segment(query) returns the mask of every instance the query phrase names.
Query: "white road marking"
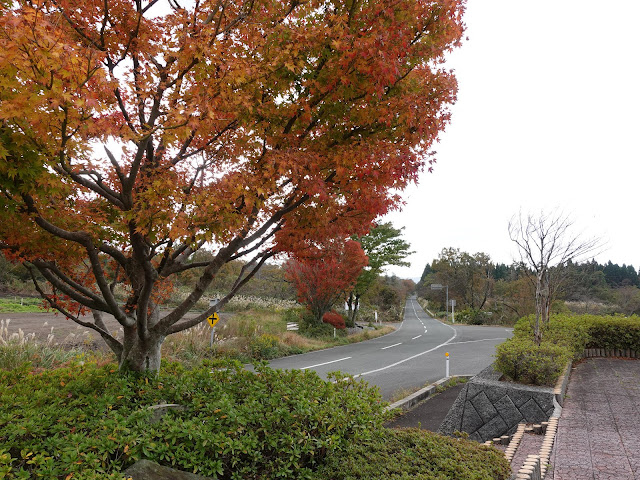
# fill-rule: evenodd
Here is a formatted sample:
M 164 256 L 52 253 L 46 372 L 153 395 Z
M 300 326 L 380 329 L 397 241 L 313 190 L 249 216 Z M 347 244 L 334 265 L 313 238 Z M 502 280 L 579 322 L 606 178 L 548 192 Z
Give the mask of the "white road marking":
M 413 336 L 412 340 L 420 338 L 422 335 L 418 335 L 414 337 Z
M 391 345 L 381 348 L 381 350 L 383 350 L 391 348 L 402 344 L 402 342 L 401 342 L 399 343 L 398 343 Z
M 389 369 L 414 359 L 438 349 L 450 343 L 457 335 L 457 331 L 450 339 L 443 343 L 433 348 L 409 357 L 389 365 L 373 370 L 356 375 L 354 375 L 354 378 L 359 378 L 359 377 L 375 373 Z
M 454 342 L 453 342 L 448 345 L 456 345 L 460 344 L 473 343 L 486 341 L 499 340 L 506 340 L 506 338 L 488 338 L 486 339 L 482 339 L 470 341 Z
M 457 336 L 457 330 L 453 327 L 446 324 L 442 324 L 452 329 L 454 332 L 453 336 L 446 341 L 430 349 L 394 363 L 377 369 L 365 372 L 356 375 L 352 378 L 357 378 L 389 369 L 414 359 L 438 349 L 452 342 Z M 412 306 L 415 314 L 417 318 L 419 318 L 417 313 L 415 309 L 415 302 L 412 302 Z
M 344 358 L 343 358 L 326 362 L 301 368 L 300 370 L 304 370 L 321 366 L 334 363 L 345 360 L 351 359 L 353 357 L 346 357 Z

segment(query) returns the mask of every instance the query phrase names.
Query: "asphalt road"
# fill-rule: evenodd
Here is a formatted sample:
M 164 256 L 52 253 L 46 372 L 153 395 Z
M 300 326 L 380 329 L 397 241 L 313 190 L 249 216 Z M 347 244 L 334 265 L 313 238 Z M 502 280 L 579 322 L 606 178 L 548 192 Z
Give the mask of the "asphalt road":
M 421 308 L 416 300 L 411 297 L 406 304 L 404 320 L 396 331 L 388 335 L 360 343 L 299 355 L 276 359 L 270 362 L 271 367 L 281 369 L 313 369 L 325 379 L 328 372 L 337 371 L 353 375 L 379 387 L 383 398 L 388 400 L 401 390 L 415 390 L 445 377 L 445 351 L 450 353 L 450 375 L 474 375 L 492 363 L 495 346 L 511 336 L 511 330 L 503 327 L 448 325 L 432 318 Z

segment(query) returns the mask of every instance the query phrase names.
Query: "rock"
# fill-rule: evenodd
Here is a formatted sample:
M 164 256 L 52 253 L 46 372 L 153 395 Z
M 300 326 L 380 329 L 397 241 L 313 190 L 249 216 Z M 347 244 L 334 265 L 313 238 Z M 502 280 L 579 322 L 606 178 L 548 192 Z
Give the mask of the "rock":
M 177 404 L 158 404 L 160 405 L 155 405 L 147 407 L 148 409 L 153 411 L 153 414 L 150 420 L 150 423 L 153 424 L 159 423 L 166 414 L 171 410 L 182 411 L 185 407 Z
M 205 477 L 191 473 L 177 470 L 163 466 L 151 461 L 142 459 L 124 471 L 125 478 L 130 478 L 133 480 L 211 480 L 210 477 Z

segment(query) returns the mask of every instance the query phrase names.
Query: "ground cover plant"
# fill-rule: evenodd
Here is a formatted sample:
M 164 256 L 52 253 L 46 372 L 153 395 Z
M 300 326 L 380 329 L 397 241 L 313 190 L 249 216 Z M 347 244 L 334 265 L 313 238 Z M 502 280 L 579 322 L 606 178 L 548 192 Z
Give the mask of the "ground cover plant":
M 311 371 L 276 371 L 257 364 L 254 372 L 247 371 L 237 362 L 205 362 L 200 368 L 186 369 L 181 364 L 164 362 L 159 376 L 118 373 L 116 363 L 75 362 L 65 367 L 36 373 L 27 364 L 10 371 L 0 371 L 0 478 L 99 479 L 121 480 L 125 469 L 139 459 L 145 458 L 167 466 L 220 479 L 370 479 L 375 478 L 458 479 L 506 479 L 509 466 L 502 455 L 494 449 L 461 439 L 452 439 L 420 431 L 392 431 L 381 426 L 388 417 L 378 391 L 363 382 L 336 374 L 337 381 L 324 381 Z M 148 406 L 173 402 L 180 405 L 161 416 Z
M 628 317 L 617 315 L 611 316 L 559 314 L 551 316 L 548 323 L 541 328 L 542 342 L 538 346 L 534 340 L 534 330 L 535 318 L 531 316 L 524 317 L 517 322 L 514 328 L 514 337 L 496 347 L 496 368 L 512 380 L 538 385 L 553 385 L 564 369 L 567 363 L 580 358 L 585 348 L 602 348 L 608 350 L 631 351 L 640 351 L 640 317 L 636 315 Z
M 275 371 L 259 364 L 254 372 L 248 372 L 238 363 L 207 364 L 188 371 L 178 363 L 165 364 L 159 377 L 118 373 L 116 364 L 76 363 L 65 368 L 35 373 L 26 366 L 10 371 L 0 371 L 0 471 L 5 478 L 120 478 L 119 473 L 141 457 L 180 469 L 218 478 L 310 478 L 312 472 L 326 457 L 338 454 L 350 444 L 364 441 L 380 428 L 384 420 L 383 403 L 377 390 L 348 378 L 338 382 L 326 382 L 310 371 Z M 146 407 L 162 403 L 181 404 L 154 424 L 154 412 Z
M 320 467 L 314 478 L 318 480 L 370 480 L 374 479 L 397 480 L 485 480 L 489 479 L 500 480 L 510 478 L 511 472 L 509 464 L 502 453 L 492 447 L 486 447 L 474 442 L 462 439 L 455 439 L 415 429 L 384 429 L 372 438 L 357 444 L 352 443 L 342 455 L 328 458 L 324 465 Z

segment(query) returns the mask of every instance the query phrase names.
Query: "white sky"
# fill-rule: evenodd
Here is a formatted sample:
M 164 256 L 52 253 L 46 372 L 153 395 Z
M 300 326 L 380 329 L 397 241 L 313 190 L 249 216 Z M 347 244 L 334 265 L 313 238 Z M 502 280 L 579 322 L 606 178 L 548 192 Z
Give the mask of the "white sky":
M 606 250 L 595 258 L 602 263 L 608 261 L 640 267 L 640 219 L 638 213 L 640 167 L 640 0 L 468 0 L 465 18 L 468 40 L 450 56 L 447 65 L 455 70 L 459 85 L 458 102 L 452 108 L 452 120 L 436 148 L 438 161 L 433 174 L 423 172 L 419 185 L 405 190 L 406 208 L 382 219 L 404 228 L 404 237 L 416 252 L 410 257 L 411 267 L 390 267 L 387 271 L 404 278 L 419 278 L 426 264 L 431 262 L 444 247 L 455 247 L 470 253 L 485 252 L 496 262 L 510 263 L 518 254 L 506 230 L 510 218 L 521 209 L 525 213 L 558 208 L 575 220 L 576 232 L 588 237 L 599 236 L 606 242 Z

